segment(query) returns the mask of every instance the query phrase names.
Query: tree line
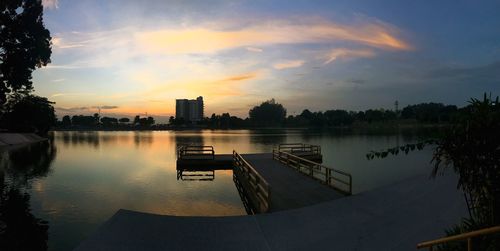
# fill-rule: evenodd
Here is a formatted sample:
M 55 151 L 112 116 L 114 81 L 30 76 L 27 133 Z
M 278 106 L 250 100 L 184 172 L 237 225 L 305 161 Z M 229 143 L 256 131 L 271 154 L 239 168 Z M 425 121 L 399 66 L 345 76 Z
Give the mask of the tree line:
M 408 105 L 401 110 L 375 109 L 370 109 L 362 111 L 352 111 L 337 109 L 313 112 L 305 108 L 299 115 L 287 115 L 287 109 L 281 104 L 277 103 L 274 99 L 270 99 L 256 106 L 249 110 L 249 116 L 245 119 L 230 115 L 229 113 L 215 114 L 205 118 L 196 124 L 202 126 L 212 128 L 231 128 L 254 127 L 347 127 L 355 125 L 365 125 L 391 123 L 412 123 L 433 124 L 450 123 L 456 120 L 460 110 L 456 105 L 447 105 L 440 103 L 424 103 L 413 105 Z M 172 126 L 180 126 L 192 123 L 174 117 L 170 117 L 169 124 Z
M 133 129 L 137 128 L 142 129 L 148 129 L 152 128 L 155 124 L 155 119 L 150 116 L 146 117 L 142 117 L 138 115 L 132 120 L 126 117 L 120 118 L 109 117 L 107 116 L 102 117 L 97 113 L 91 115 L 75 115 L 71 116 L 67 115 L 63 116 L 61 120 L 56 122 L 56 127 L 60 129 L 125 129 Z

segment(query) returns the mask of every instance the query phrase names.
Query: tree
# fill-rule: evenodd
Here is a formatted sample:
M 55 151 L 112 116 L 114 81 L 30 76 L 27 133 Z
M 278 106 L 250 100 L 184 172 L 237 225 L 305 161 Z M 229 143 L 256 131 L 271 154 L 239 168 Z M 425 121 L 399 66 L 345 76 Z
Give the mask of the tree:
M 62 125 L 68 127 L 66 126 L 71 126 L 71 119 L 69 115 L 65 115 L 62 119 Z
M 153 117 L 147 117 L 147 120 L 146 125 L 149 126 L 156 124 L 155 123 L 155 121 Z
M 253 107 L 249 112 L 249 116 L 252 121 L 259 125 L 279 125 L 285 120 L 286 116 L 286 110 L 281 104 L 277 103 L 272 99 L 262 103 L 258 106 Z
M 103 125 L 108 126 L 113 125 L 118 123 L 118 120 L 116 118 L 106 117 L 102 117 L 100 120 Z
M 8 96 L 27 95 L 33 90 L 32 81 L 32 73 L 35 69 L 46 65 L 50 63 L 51 49 L 51 39 L 50 32 L 44 27 L 43 20 L 43 8 L 41 0 L 2 0 L 0 3 L 0 65 L 0 105 L 4 105 L 8 100 Z
M 128 118 L 123 117 L 125 118 L 120 118 L 119 121 L 121 123 L 129 123 L 130 121 L 130 119 Z
M 100 115 L 98 113 L 94 113 L 93 117 L 94 121 L 94 124 L 98 125 L 100 120 Z
M 50 128 L 55 125 L 57 119 L 54 111 L 53 102 L 48 101 L 47 98 L 32 95 L 28 95 L 19 100 L 16 101 L 2 119 L 2 124 L 12 131 L 25 132 L 35 132 L 43 135 L 47 133 Z
M 140 116 L 138 115 L 137 114 L 134 118 L 133 124 L 136 125 L 140 124 Z

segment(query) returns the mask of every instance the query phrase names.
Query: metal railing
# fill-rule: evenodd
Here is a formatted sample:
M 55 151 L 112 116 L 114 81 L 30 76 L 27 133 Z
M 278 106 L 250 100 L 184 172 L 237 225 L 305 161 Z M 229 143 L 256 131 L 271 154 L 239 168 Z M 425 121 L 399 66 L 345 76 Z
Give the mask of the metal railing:
M 209 159 L 214 160 L 215 158 L 215 152 L 213 146 L 193 145 L 189 145 L 187 146 L 180 146 L 178 149 L 178 154 L 177 158 L 183 160 L 197 160 L 204 159 L 202 160 Z
M 488 235 L 489 234 L 500 233 L 500 226 L 494 226 L 496 227 L 492 227 L 461 234 L 456 235 L 452 236 L 424 242 L 417 244 L 417 249 L 426 248 L 428 247 L 430 251 L 432 251 L 434 246 L 435 246 L 446 243 L 457 241 L 467 241 L 467 249 L 468 251 L 472 251 L 472 238 L 480 236 Z
M 273 152 L 273 159 L 277 160 L 284 164 L 297 170 L 319 181 L 323 182 L 328 185 L 337 190 L 347 195 L 352 195 L 352 178 L 351 174 L 338 170 L 327 167 L 323 165 L 300 157 L 287 152 L 285 152 L 274 149 Z
M 234 169 L 235 173 L 240 181 L 255 207 L 259 213 L 263 213 L 267 212 L 270 208 L 270 197 L 271 195 L 270 186 L 266 180 L 239 154 L 235 151 L 233 151 L 233 157 Z
M 312 155 L 317 155 L 321 154 L 321 146 L 317 145 L 313 145 L 301 143 L 287 143 L 285 144 L 280 144 L 277 149 L 278 151 L 292 153 L 309 153 Z

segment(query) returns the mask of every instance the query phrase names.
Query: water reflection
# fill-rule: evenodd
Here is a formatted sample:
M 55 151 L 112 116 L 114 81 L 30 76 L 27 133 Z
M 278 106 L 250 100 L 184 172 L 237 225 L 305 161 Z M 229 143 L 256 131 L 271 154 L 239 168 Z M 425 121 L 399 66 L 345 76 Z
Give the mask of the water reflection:
M 28 191 L 31 186 L 32 179 L 48 176 L 51 165 L 56 156 L 56 146 L 50 142 L 42 142 L 33 145 L 2 152 L 0 162 L 0 250 L 47 250 L 48 246 L 48 232 L 49 226 L 48 222 L 33 215 L 31 207 L 30 195 Z
M 405 178 L 418 173 L 427 172 L 431 154 L 425 151 L 381 160 L 367 161 L 365 155 L 368 151 L 381 149 L 415 141 L 419 136 L 413 133 L 389 134 L 385 133 L 357 134 L 347 130 L 335 131 L 278 130 L 203 130 L 199 131 L 89 132 L 54 132 L 54 143 L 36 150 L 37 145 L 19 152 L 14 151 L 2 157 L 5 177 L 1 183 L 18 184 L 16 201 L 26 201 L 27 205 L 19 205 L 27 210 L 21 212 L 30 212 L 30 204 L 33 216 L 50 222 L 49 235 L 49 250 L 71 250 L 120 208 L 160 214 L 208 216 L 239 215 L 250 213 L 252 209 L 245 204 L 244 194 L 240 195 L 235 184 L 231 170 L 213 170 L 208 177 L 209 182 L 186 182 L 176 168 L 176 149 L 179 144 L 213 145 L 217 154 L 232 153 L 233 149 L 243 153 L 270 152 L 277 144 L 302 142 L 309 144 L 321 145 L 325 165 L 347 171 L 353 175 L 354 193 L 361 192 Z M 2 202 L 8 198 L 9 189 L 16 187 L 2 188 Z

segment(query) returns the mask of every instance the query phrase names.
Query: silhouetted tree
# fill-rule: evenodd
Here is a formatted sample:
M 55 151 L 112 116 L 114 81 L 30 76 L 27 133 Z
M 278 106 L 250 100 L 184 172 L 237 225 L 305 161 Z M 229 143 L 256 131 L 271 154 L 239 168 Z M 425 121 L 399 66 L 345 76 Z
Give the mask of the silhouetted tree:
M 103 125 L 106 126 L 114 125 L 118 123 L 118 120 L 116 118 L 106 117 L 102 117 L 100 120 Z
M 121 123 L 129 123 L 130 121 L 130 119 L 128 118 L 120 118 L 119 121 Z
M 71 126 L 71 119 L 69 115 L 65 115 L 62 119 L 62 125 L 67 127 L 70 126 Z
M 286 110 L 281 104 L 277 103 L 272 99 L 262 103 L 258 106 L 253 107 L 249 112 L 249 116 L 252 121 L 258 125 L 278 125 L 282 123 L 286 117 Z
M 2 0 L 0 3 L 0 99 L 0 105 L 4 105 L 8 99 L 8 95 L 21 95 L 21 96 L 29 94 L 33 90 L 32 83 L 32 72 L 37 68 L 44 66 L 50 62 L 51 50 L 51 39 L 50 32 L 44 27 L 43 20 L 43 8 L 41 0 Z
M 98 113 L 94 113 L 93 117 L 94 121 L 95 126 L 96 125 L 99 124 L 100 118 L 100 117 Z
M 137 114 L 134 118 L 133 124 L 135 125 L 139 125 L 140 123 L 140 116 L 138 115 Z
M 1 124 L 12 131 L 25 132 L 35 132 L 43 135 L 47 133 L 50 128 L 55 125 L 56 121 L 57 121 L 54 110 L 53 103 L 42 97 L 30 95 L 27 95 L 18 100 L 14 103 L 11 103 L 12 106 L 2 119 Z

